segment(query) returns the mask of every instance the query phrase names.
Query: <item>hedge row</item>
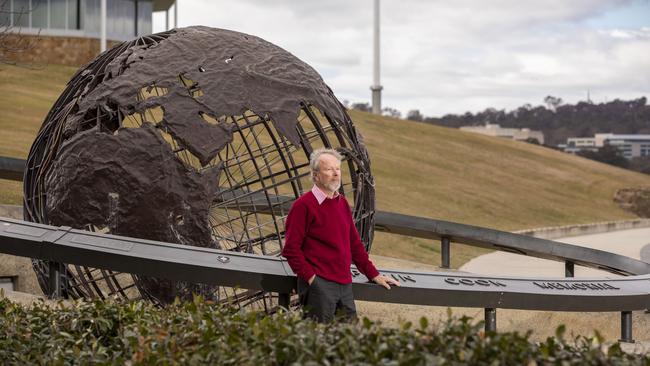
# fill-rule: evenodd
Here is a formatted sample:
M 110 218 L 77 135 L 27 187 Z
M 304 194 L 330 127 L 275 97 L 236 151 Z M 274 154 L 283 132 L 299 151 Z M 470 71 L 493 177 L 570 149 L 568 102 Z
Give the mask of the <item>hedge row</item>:
M 481 323 L 473 325 L 469 318 L 451 319 L 444 324 L 430 325 L 424 317 L 417 326 L 406 322 L 399 328 L 386 328 L 365 318 L 353 324 L 342 323 L 320 324 L 301 319 L 300 312 L 279 313 L 271 315 L 250 311 L 244 312 L 216 305 L 197 298 L 191 303 L 177 303 L 162 309 L 143 302 L 118 302 L 110 301 L 78 302 L 72 305 L 52 307 L 39 303 L 26 307 L 4 299 L 0 300 L 0 364 L 191 364 L 253 365 L 320 364 L 343 365 L 366 364 L 405 365 L 468 364 L 483 365 L 589 364 L 594 365 L 631 364 L 650 365 L 649 356 L 626 354 L 615 343 L 604 354 L 600 339 L 579 337 L 567 342 L 563 337 L 563 327 L 559 328 L 556 336 L 541 343 L 530 342 L 529 334 L 507 333 L 483 333 Z

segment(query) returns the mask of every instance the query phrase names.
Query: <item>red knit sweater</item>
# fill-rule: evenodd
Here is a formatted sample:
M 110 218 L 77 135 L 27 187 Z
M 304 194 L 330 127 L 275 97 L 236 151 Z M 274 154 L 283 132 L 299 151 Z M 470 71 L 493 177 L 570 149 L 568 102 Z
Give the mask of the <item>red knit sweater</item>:
M 287 260 L 294 273 L 300 278 L 307 281 L 315 274 L 328 280 L 343 284 L 352 283 L 350 268 L 352 261 L 360 271 L 370 279 L 379 275 L 378 271 L 369 259 L 352 219 L 351 211 L 345 197 L 326 198 L 320 205 L 312 192 L 308 192 L 301 196 L 293 203 L 285 223 L 285 242 L 282 254 Z

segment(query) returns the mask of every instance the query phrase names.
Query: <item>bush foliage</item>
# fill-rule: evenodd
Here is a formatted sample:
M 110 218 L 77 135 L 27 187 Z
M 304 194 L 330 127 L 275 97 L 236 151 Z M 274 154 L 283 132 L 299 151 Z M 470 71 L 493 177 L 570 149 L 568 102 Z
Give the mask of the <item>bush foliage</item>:
M 481 323 L 473 324 L 469 318 L 450 319 L 444 324 L 432 325 L 423 317 L 417 326 L 406 322 L 398 328 L 386 328 L 365 318 L 353 324 L 343 323 L 319 324 L 301 318 L 300 312 L 280 312 L 272 315 L 223 307 L 196 298 L 192 303 L 177 303 L 162 309 L 143 302 L 124 303 L 109 301 L 83 302 L 52 307 L 39 303 L 26 307 L 4 299 L 0 300 L 0 364 L 191 364 L 248 365 L 326 364 L 339 365 L 370 364 L 404 365 L 467 364 L 476 365 L 597 364 L 650 364 L 649 356 L 625 354 L 616 343 L 604 351 L 600 339 L 579 337 L 569 342 L 564 340 L 562 327 L 558 329 L 558 334 L 541 343 L 529 342 L 529 334 L 507 333 L 483 333 Z

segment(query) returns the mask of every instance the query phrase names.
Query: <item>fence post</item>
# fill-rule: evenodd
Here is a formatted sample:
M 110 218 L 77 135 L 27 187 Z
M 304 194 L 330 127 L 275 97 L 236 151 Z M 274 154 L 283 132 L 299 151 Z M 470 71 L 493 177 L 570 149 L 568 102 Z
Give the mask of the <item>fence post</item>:
M 448 237 L 442 237 L 441 240 L 441 268 L 450 268 L 450 238 Z
M 634 343 L 632 335 L 632 311 L 621 311 L 621 338 L 618 342 Z
M 496 308 L 485 308 L 485 332 L 496 332 Z
M 278 304 L 279 306 L 284 308 L 287 309 L 289 308 L 290 298 L 290 294 L 288 293 L 279 293 L 278 296 Z
M 575 268 L 574 262 L 570 261 L 566 260 L 568 261 L 565 261 L 565 277 L 574 277 L 575 273 Z
M 53 261 L 49 261 L 49 286 L 50 292 L 49 297 L 52 299 L 56 299 L 61 298 L 61 273 L 60 271 L 61 267 L 59 262 Z

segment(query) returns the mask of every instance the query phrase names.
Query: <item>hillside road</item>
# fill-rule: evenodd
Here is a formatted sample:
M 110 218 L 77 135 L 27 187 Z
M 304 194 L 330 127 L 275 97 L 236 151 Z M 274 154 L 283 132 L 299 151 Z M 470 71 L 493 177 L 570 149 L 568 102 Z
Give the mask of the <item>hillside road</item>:
M 564 277 L 564 263 L 503 252 L 494 252 L 474 258 L 461 267 L 459 270 L 478 274 L 523 277 L 532 276 L 555 277 Z M 640 229 L 624 230 L 605 233 L 556 239 L 555 241 L 597 249 L 647 261 L 650 260 L 650 228 L 642 228 Z M 604 271 L 575 265 L 575 277 L 581 278 L 598 277 L 614 278 L 620 276 Z

